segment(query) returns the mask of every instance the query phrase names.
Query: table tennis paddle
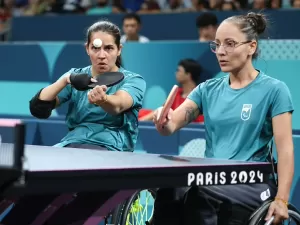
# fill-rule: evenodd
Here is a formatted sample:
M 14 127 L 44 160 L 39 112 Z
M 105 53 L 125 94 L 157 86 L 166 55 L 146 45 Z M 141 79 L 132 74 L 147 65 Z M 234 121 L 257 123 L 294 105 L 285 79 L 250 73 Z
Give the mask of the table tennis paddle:
M 91 76 L 85 73 L 81 74 L 71 74 L 70 77 L 70 81 L 72 86 L 76 89 L 80 91 L 84 91 L 90 89 L 91 89 L 98 85 L 104 85 L 108 87 L 110 87 L 121 82 L 124 78 L 124 74 L 120 72 L 106 72 L 96 77 L 97 82 L 92 82 L 91 80 Z
M 162 124 L 164 119 L 167 117 L 168 113 L 171 108 L 171 107 L 173 104 L 179 87 L 176 85 L 174 85 L 170 92 L 164 105 L 159 116 L 158 121 L 159 124 Z

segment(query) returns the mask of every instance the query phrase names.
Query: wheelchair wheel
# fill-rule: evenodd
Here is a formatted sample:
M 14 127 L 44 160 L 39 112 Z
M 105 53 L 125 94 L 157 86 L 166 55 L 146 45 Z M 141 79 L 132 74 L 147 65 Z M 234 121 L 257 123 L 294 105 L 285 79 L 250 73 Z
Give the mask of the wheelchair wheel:
M 120 225 L 121 220 L 122 218 L 122 214 L 124 209 L 125 203 L 121 203 L 110 213 L 109 218 L 109 222 L 110 220 L 109 224 L 116 225 Z
M 156 191 L 154 190 L 148 189 L 150 190 L 142 190 L 138 192 L 131 196 L 125 204 L 120 223 L 120 225 L 151 225 L 152 214 L 153 212 L 153 207 L 151 207 L 151 203 L 153 205 L 155 197 L 156 197 Z M 151 209 L 151 213 L 147 212 L 150 207 Z
M 267 203 L 263 204 L 263 206 L 258 209 L 253 215 L 250 219 L 248 225 L 263 225 L 267 222 L 264 219 L 268 211 L 268 209 L 272 201 L 268 201 Z M 288 222 L 288 224 L 291 224 L 292 220 L 294 223 L 292 224 L 300 225 L 300 213 L 293 205 L 289 204 L 288 207 L 289 219 L 283 223 Z

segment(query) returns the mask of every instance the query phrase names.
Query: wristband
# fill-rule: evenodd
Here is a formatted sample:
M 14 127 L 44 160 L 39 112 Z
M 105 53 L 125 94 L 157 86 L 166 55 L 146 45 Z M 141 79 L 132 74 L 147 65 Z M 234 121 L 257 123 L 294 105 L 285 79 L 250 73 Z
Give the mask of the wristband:
M 109 96 L 105 95 L 105 99 L 100 102 L 95 103 L 95 105 L 98 105 L 99 107 L 99 105 L 107 102 L 108 101 L 108 97 Z
M 283 202 L 287 207 L 289 205 L 288 201 L 285 201 L 285 200 L 281 198 L 275 197 L 275 200 Z

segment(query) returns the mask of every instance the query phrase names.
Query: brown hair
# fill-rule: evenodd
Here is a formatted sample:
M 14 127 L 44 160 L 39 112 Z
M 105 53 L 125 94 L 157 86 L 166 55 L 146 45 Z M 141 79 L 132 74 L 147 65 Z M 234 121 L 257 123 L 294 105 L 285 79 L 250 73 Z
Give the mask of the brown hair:
M 120 45 L 121 33 L 118 26 L 108 21 L 99 21 L 90 26 L 87 31 L 87 44 L 89 45 L 91 40 L 90 40 L 92 33 L 100 31 L 107 33 L 113 36 L 115 40 L 115 43 L 119 49 Z M 121 58 L 119 55 L 116 60 L 116 65 L 117 67 L 121 67 L 122 66 L 121 62 Z

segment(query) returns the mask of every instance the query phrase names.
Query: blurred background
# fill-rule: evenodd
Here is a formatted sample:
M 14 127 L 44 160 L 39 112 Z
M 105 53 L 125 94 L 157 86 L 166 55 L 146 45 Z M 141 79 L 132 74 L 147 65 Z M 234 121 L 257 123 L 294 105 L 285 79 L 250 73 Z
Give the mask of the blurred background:
M 124 68 L 142 75 L 148 84 L 143 108 L 150 111 L 162 105 L 174 84 L 184 84 L 185 80 L 180 79 L 182 73 L 193 70 L 195 64 L 188 63 L 186 59 L 193 59 L 199 67 L 193 76 L 198 82 L 223 75 L 214 55 L 209 48 L 208 41 L 213 40 L 217 26 L 227 17 L 252 11 L 262 11 L 269 17 L 270 27 L 260 42 L 260 55 L 255 62 L 255 66 L 269 75 L 284 81 L 291 90 L 295 108 L 293 119 L 294 138 L 296 161 L 296 174 L 291 198 L 293 203 L 300 209 L 300 166 L 298 162 L 300 158 L 300 92 L 299 88 L 300 80 L 299 72 L 300 68 L 300 0 L 0 0 L 0 93 L 1 99 L 0 116 L 8 118 L 24 118 L 28 123 L 26 140 L 27 144 L 54 145 L 66 134 L 67 130 L 64 121 L 68 105 L 56 109 L 49 120 L 35 120 L 29 113 L 29 101 L 36 92 L 56 80 L 71 68 L 77 68 L 89 65 L 89 60 L 84 48 L 86 29 L 93 23 L 101 19 L 109 20 L 117 24 L 122 30 L 122 42 L 124 46 L 122 54 L 122 63 Z M 136 152 L 162 153 L 177 155 L 201 156 L 205 147 L 204 128 L 203 118 L 170 137 L 160 137 L 154 129 L 152 124 L 143 117 L 146 113 L 140 117 L 140 134 Z M 8 141 L 12 136 L 4 132 L 5 137 Z

